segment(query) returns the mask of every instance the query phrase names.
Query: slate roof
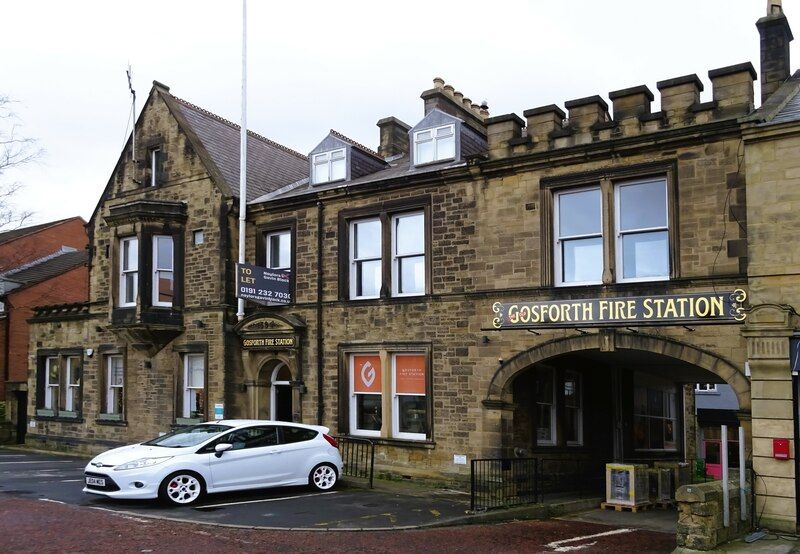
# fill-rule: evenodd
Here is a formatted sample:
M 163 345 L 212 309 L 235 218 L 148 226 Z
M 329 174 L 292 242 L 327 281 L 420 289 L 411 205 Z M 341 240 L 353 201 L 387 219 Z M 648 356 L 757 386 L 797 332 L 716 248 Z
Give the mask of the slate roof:
M 333 129 L 330 129 L 330 135 L 331 135 L 345 142 L 358 149 L 366 154 L 371 156 L 377 159 L 382 162 L 384 162 L 384 158 L 379 154 L 373 150 L 357 142 L 343 134 Z
M 466 166 L 467 162 L 462 160 L 431 164 L 415 167 L 411 165 L 409 154 L 403 157 L 392 161 L 387 168 L 368 175 L 347 181 L 338 181 L 325 184 L 311 185 L 308 178 L 303 179 L 270 193 L 261 196 L 249 202 L 251 204 L 296 197 L 311 193 L 323 191 L 350 187 L 368 183 L 376 183 L 397 178 L 416 176 Z
M 800 71 L 797 71 L 789 78 L 754 112 L 744 120 L 751 121 L 760 126 L 773 125 L 800 121 Z
M 57 276 L 88 262 L 88 256 L 85 250 L 71 250 L 47 257 L 38 262 L 27 264 L 20 269 L 12 270 L 0 275 L 0 294 L 7 293 L 14 289 L 38 283 Z
M 307 157 L 289 148 L 248 130 L 247 153 L 247 200 L 249 201 L 308 175 L 309 169 Z M 234 196 L 239 197 L 239 174 L 240 126 L 189 102 L 170 95 L 183 118 L 197 136 Z

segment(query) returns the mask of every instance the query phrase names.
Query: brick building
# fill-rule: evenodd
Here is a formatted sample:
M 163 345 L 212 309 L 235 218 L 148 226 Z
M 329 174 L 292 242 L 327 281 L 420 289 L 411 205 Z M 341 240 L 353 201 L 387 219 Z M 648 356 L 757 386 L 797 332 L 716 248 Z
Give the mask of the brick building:
M 3 307 L 0 319 L 0 399 L 6 403 L 6 425 L 19 441 L 23 441 L 26 427 L 29 344 L 29 325 L 27 320 L 32 316 L 34 307 L 43 304 L 86 301 L 88 274 L 86 264 L 87 237 L 82 218 L 75 217 L 67 219 L 13 230 L 0 233 L 0 301 Z
M 247 318 L 237 323 L 233 306 L 237 159 L 235 126 L 174 97 L 156 84 L 136 128 L 136 164 L 129 143 L 91 220 L 90 303 L 75 308 L 45 308 L 36 314 L 29 386 L 38 392 L 28 411 L 37 424 L 32 439 L 95 447 L 142 439 L 173 426 L 211 417 L 208 406 L 222 403 L 226 415 L 319 422 L 342 434 L 371 438 L 377 445 L 377 464 L 396 473 L 416 477 L 465 479 L 471 458 L 532 455 L 554 460 L 554 474 L 569 462 L 627 460 L 671 462 L 695 460 L 694 383 L 728 384 L 737 397 L 739 420 L 756 473 L 757 508 L 768 528 L 794 530 L 797 520 L 795 464 L 772 459 L 772 438 L 795 438 L 790 340 L 797 327 L 798 253 L 789 246 L 800 222 L 796 213 L 800 122 L 800 75 L 790 75 L 788 49 L 792 31 L 779 7 L 758 22 L 761 44 L 760 107 L 755 110 L 753 65 L 746 63 L 709 70 L 710 95 L 696 74 L 659 81 L 660 111 L 652 110 L 653 94 L 645 84 L 610 92 L 611 107 L 598 95 L 540 107 L 493 117 L 440 79 L 423 95 L 423 118 L 412 126 L 392 117 L 379 120 L 380 146 L 376 152 L 332 130 L 306 158 L 252 134 L 249 152 L 247 258 L 260 266 L 291 271 L 291 305 L 248 305 Z M 81 419 L 68 420 L 45 410 L 47 368 L 77 350 L 87 353 Z

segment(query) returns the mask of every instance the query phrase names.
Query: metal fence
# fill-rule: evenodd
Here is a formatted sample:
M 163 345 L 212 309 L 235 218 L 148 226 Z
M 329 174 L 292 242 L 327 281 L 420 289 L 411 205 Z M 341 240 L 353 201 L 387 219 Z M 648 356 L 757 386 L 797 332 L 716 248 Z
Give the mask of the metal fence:
M 344 465 L 343 476 L 368 479 L 370 488 L 373 488 L 374 461 L 374 443 L 367 439 L 349 437 L 337 436 L 336 439 L 338 443 L 340 453 Z
M 510 507 L 523 504 L 540 502 L 542 498 L 541 479 L 541 466 L 539 460 L 535 458 L 502 458 L 498 459 L 471 459 L 471 511 Z

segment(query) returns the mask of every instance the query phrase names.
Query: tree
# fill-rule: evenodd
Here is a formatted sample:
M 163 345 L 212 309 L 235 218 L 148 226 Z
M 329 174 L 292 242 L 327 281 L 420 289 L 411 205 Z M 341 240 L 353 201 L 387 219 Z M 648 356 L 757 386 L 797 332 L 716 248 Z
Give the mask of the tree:
M 18 168 L 34 161 L 42 155 L 43 151 L 38 147 L 35 139 L 23 136 L 19 134 L 20 120 L 12 108 L 14 101 L 7 96 L 0 94 L 0 231 L 12 227 L 19 227 L 33 214 L 28 211 L 18 209 L 13 200 L 17 192 L 22 188 L 22 184 L 15 181 L 7 182 L 4 178 L 5 173 L 9 170 Z

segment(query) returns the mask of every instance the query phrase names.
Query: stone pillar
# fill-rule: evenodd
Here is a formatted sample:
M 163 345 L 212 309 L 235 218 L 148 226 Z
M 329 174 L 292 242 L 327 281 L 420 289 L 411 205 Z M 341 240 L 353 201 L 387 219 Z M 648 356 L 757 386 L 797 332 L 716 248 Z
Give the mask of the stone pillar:
M 793 333 L 793 323 L 790 307 L 763 303 L 752 308 L 742 331 L 748 342 L 748 358 L 751 375 L 753 468 L 755 472 L 754 485 L 756 496 L 756 513 L 762 514 L 761 525 L 775 531 L 794 532 L 796 528 L 795 471 L 796 460 L 775 460 L 772 454 L 773 438 L 790 438 L 790 452 L 794 453 L 794 414 L 792 400 L 792 378 L 789 361 L 789 338 Z

